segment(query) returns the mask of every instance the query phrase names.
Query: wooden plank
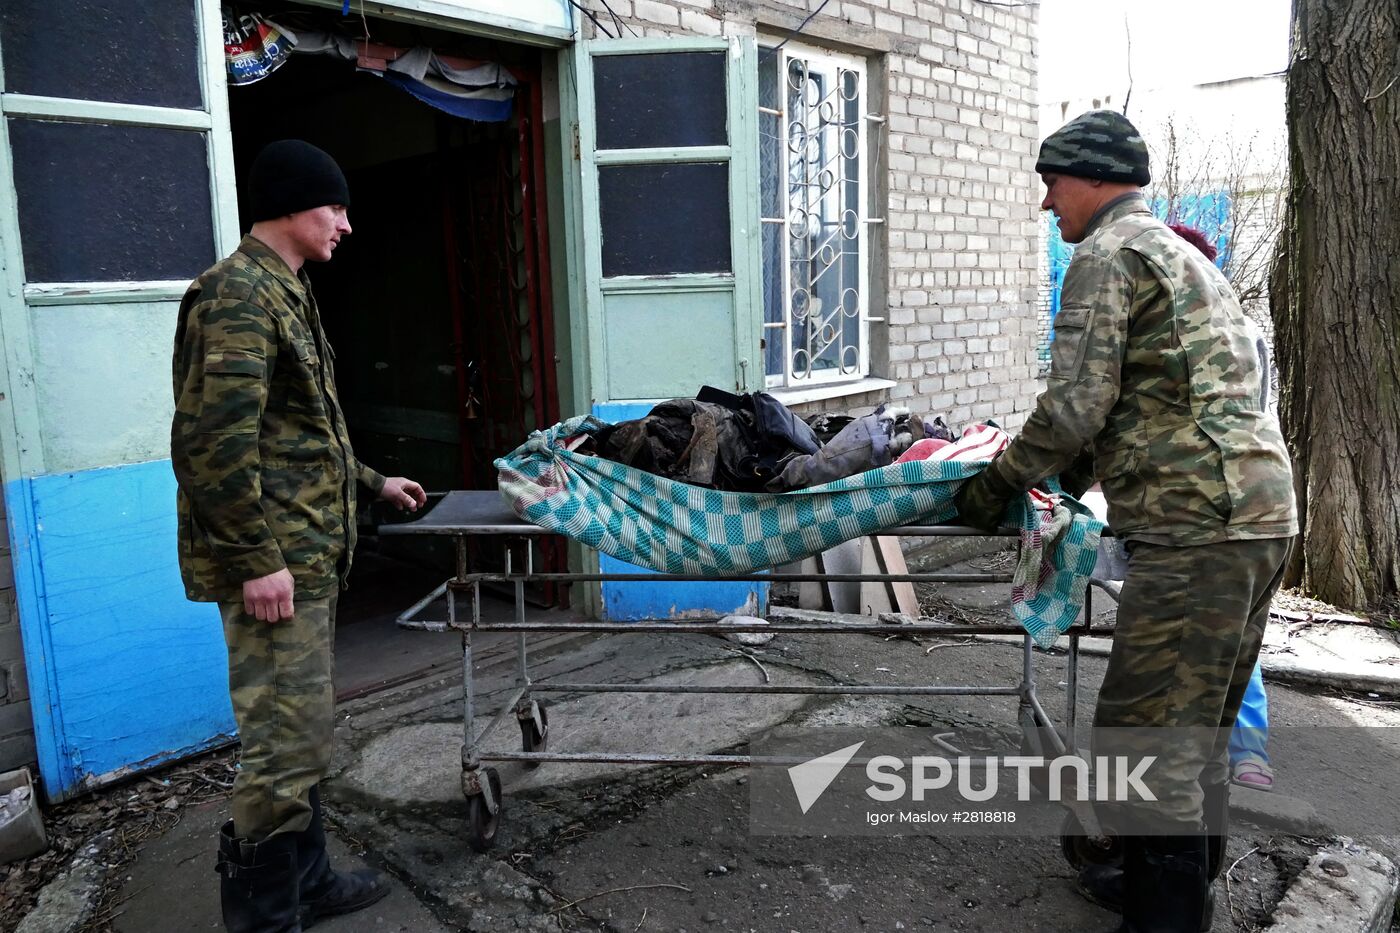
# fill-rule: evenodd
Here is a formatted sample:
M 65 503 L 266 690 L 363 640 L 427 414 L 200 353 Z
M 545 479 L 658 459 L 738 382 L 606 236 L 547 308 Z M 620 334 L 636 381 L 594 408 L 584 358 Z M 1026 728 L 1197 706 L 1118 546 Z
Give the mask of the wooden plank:
M 807 610 L 831 611 L 830 593 L 822 581 L 803 581 L 798 584 L 798 604 L 800 608 Z M 803 574 L 821 574 L 826 573 L 820 553 L 801 561 L 794 569 Z M 786 569 L 793 569 L 790 564 Z
M 867 581 L 859 584 L 860 598 L 858 611 L 876 618 L 883 613 L 888 613 L 894 610 L 893 597 L 888 583 Z M 860 539 L 861 559 L 860 573 L 878 573 L 881 562 L 881 556 L 874 536 L 867 536 Z
M 874 540 L 879 572 L 892 575 L 908 573 L 907 563 L 897 538 L 890 536 L 875 536 Z M 913 583 L 908 581 L 888 583 L 895 610 L 913 618 L 921 616 L 916 593 Z

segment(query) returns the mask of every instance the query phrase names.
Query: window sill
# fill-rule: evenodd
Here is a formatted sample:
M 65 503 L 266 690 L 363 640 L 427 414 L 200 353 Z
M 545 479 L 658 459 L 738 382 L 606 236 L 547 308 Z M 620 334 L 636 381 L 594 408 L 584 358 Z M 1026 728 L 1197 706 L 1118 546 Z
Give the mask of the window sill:
M 775 387 L 767 390 L 769 394 L 784 404 L 789 406 L 889 389 L 899 384 L 894 380 L 872 377 L 867 377 L 855 381 L 832 383 L 823 383 L 805 387 Z

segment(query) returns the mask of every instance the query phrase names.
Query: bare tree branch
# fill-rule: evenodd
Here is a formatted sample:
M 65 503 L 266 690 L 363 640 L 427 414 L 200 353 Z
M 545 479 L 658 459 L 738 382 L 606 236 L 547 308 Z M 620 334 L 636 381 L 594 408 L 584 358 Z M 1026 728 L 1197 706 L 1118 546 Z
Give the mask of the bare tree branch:
M 1167 222 L 1197 225 L 1212 242 L 1223 240 L 1222 271 L 1232 284 L 1247 314 L 1267 333 L 1272 329 L 1267 305 L 1268 281 L 1274 246 L 1283 220 L 1286 157 L 1281 143 L 1260 139 L 1257 134 L 1241 139 L 1231 135 L 1207 139 L 1193 129 L 1190 122 L 1173 114 L 1164 121 L 1161 151 L 1153 154 L 1153 164 L 1159 167 L 1146 193 L 1153 210 Z M 1200 216 L 1200 206 L 1213 197 L 1226 199 L 1223 219 Z

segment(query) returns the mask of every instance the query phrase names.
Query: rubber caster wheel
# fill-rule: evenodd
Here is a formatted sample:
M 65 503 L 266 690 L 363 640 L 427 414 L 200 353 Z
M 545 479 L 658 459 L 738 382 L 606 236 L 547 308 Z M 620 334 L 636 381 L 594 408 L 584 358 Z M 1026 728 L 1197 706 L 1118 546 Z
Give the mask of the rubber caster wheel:
M 1122 839 L 1112 827 L 1104 826 L 1105 836 L 1092 837 L 1087 835 L 1075 813 L 1071 812 L 1066 813 L 1062 826 L 1060 841 L 1063 855 L 1071 867 L 1078 870 L 1090 865 L 1121 867 L 1123 858 Z
M 539 717 L 539 727 L 532 716 L 519 720 L 522 737 L 522 746 L 524 753 L 547 751 L 549 730 L 547 708 L 543 702 L 536 701 Z M 538 768 L 542 762 L 536 761 L 526 761 L 523 766 L 528 770 L 533 770 Z
M 1021 756 L 1048 760 L 1054 757 L 1054 752 L 1049 750 L 1049 746 L 1042 733 L 1034 734 L 1023 731 L 1020 741 L 1019 752 Z M 1049 799 L 1049 769 L 1047 765 L 1027 769 L 1030 787 L 1043 798 Z
M 483 769 L 489 783 L 491 794 L 496 803 L 497 809 L 495 813 L 491 813 L 484 794 L 477 794 L 468 798 L 468 841 L 471 848 L 478 853 L 485 853 L 493 847 L 499 826 L 501 809 L 503 800 L 499 775 L 493 767 Z

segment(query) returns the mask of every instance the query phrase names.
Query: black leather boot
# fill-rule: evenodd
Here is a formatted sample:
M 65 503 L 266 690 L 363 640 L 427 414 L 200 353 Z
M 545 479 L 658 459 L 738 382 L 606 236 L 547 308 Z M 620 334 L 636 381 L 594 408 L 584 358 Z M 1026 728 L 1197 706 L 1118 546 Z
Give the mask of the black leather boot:
M 1076 890 L 1086 899 L 1099 906 L 1117 913 L 1122 913 L 1123 895 L 1123 870 L 1120 866 L 1108 865 L 1088 865 L 1081 868 L 1076 881 Z
M 1207 876 L 1209 857 L 1207 838 L 1201 835 L 1186 836 L 1153 836 L 1125 838 L 1123 878 L 1124 886 L 1123 921 L 1116 933 L 1197 933 L 1208 920 L 1207 910 L 1213 907 L 1210 897 L 1210 880 Z
M 1076 890 L 1081 896 L 1100 907 L 1121 914 L 1123 910 L 1124 884 L 1122 867 L 1107 865 L 1089 865 L 1082 868 L 1076 882 Z M 1207 892 L 1206 903 L 1198 933 L 1208 933 L 1212 926 L 1215 903 L 1215 894 L 1212 886 Z
M 255 844 L 236 838 L 232 821 L 227 821 L 220 830 L 218 861 L 215 870 L 221 875 L 220 892 L 222 916 L 228 933 L 300 933 L 296 834 L 284 833 Z
M 1229 841 L 1230 791 L 1228 783 L 1202 783 L 1204 820 L 1207 834 L 1208 878 L 1213 883 L 1224 871 L 1227 846 Z M 1086 899 L 1106 909 L 1121 913 L 1124 887 L 1121 865 L 1089 865 L 1080 870 L 1076 883 L 1076 891 Z M 1213 887 L 1208 889 L 1206 906 L 1200 931 L 1206 933 L 1212 925 L 1215 900 Z
M 309 929 L 321 918 L 352 912 L 373 904 L 389 893 L 388 880 L 383 874 L 368 868 L 348 873 L 335 871 L 330 866 L 318 787 L 313 786 L 310 793 L 312 819 L 308 829 L 299 834 L 298 869 L 302 927 Z

